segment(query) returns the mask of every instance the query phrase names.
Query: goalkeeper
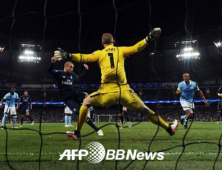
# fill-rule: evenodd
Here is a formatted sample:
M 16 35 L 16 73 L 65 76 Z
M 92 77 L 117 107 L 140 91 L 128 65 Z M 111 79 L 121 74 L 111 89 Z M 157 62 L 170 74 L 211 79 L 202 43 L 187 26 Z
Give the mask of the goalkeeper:
M 138 112 L 143 114 L 148 117 L 151 122 L 164 128 L 170 135 L 174 135 L 178 125 L 178 121 L 174 119 L 174 123 L 168 124 L 159 116 L 155 114 L 155 112 L 148 108 L 138 96 L 130 87 L 127 82 L 124 65 L 124 60 L 131 55 L 135 53 L 139 52 L 145 48 L 149 43 L 159 37 L 161 32 L 161 28 L 154 28 L 147 37 L 139 42 L 133 46 L 125 47 L 118 47 L 114 46 L 114 42 L 113 36 L 109 33 L 104 33 L 102 36 L 102 44 L 104 48 L 103 50 L 98 50 L 91 54 L 79 54 L 81 53 L 73 54 L 67 53 L 63 50 L 59 48 L 54 53 L 54 57 L 50 60 L 55 61 L 65 59 L 71 59 L 72 61 L 85 63 L 90 62 L 96 62 L 99 64 L 101 71 L 101 85 L 99 90 L 91 94 L 86 98 L 84 100 L 83 104 L 80 109 L 79 118 L 77 128 L 75 131 L 71 132 L 68 131 L 67 134 L 70 138 L 76 139 L 81 137 L 80 133 L 83 125 L 86 120 L 87 116 L 88 109 L 92 106 L 100 106 L 102 107 L 116 104 L 118 102 L 128 108 L 136 110 Z

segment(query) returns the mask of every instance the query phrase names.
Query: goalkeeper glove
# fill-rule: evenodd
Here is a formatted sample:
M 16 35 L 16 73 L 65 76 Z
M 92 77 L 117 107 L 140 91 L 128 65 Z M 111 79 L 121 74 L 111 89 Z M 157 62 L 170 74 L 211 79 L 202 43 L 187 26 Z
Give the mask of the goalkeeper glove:
M 57 49 L 58 50 L 54 51 L 54 55 L 57 59 L 59 61 L 67 59 L 71 59 L 71 53 L 68 53 L 62 49 L 61 48 L 57 48 Z
M 161 33 L 161 29 L 159 28 L 154 28 L 145 39 L 147 43 L 154 40 L 159 37 Z

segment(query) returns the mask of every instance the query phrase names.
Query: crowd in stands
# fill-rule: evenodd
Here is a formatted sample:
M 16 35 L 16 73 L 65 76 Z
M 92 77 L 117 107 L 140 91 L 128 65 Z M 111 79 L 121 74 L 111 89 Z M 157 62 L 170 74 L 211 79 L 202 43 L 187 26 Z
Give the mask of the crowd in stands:
M 179 100 L 179 97 L 175 93 L 176 88 L 172 89 L 173 88 L 152 88 L 148 89 L 135 89 L 135 92 L 144 100 Z M 166 120 L 170 118 L 171 120 L 175 119 L 179 119 L 184 113 L 179 103 L 173 103 L 169 104 L 148 104 L 149 107 L 155 111 L 155 112 Z M 63 122 L 64 116 L 64 105 L 46 105 L 43 109 L 42 118 L 43 122 Z M 196 104 L 195 119 L 197 121 L 201 121 L 216 120 L 217 114 L 218 114 L 217 107 L 217 102 L 210 104 L 210 107 L 205 107 L 202 103 Z M 60 101 L 59 92 L 57 89 L 53 89 L 41 90 L 30 89 L 28 90 L 33 102 L 45 101 L 50 102 L 56 101 Z M 95 108 L 95 114 L 94 119 L 97 120 L 97 115 L 103 115 L 105 114 L 110 115 L 114 115 L 113 119 L 115 122 L 115 116 L 118 112 L 117 107 L 110 107 L 108 108 Z M 201 89 L 207 99 L 217 99 L 217 93 L 218 87 L 205 88 L 203 86 Z M 40 116 L 42 111 L 42 105 L 33 105 L 33 109 L 31 113 L 35 121 L 37 122 L 40 120 Z M 135 111 L 129 110 L 129 113 L 131 121 L 145 121 L 147 120 L 144 116 L 137 113 Z M 9 90 L 0 90 L 0 98 L 2 98 L 5 94 L 9 92 Z M 20 97 L 25 89 L 17 89 L 16 91 Z M 3 109 L 0 109 L 0 118 L 3 113 Z M 101 117 L 100 121 L 104 120 L 105 121 L 109 119 Z M 86 92 L 90 93 L 96 90 L 87 90 Z M 199 95 L 195 95 L 195 99 L 200 99 Z M 46 98 L 43 97 L 43 93 L 46 93 Z

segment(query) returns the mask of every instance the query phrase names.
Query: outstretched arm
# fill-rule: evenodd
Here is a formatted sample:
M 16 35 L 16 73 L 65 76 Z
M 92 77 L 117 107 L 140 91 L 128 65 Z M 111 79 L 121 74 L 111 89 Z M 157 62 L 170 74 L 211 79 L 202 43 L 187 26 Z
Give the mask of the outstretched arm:
M 0 109 L 2 107 L 2 103 L 5 99 L 6 98 L 2 98 L 2 100 L 0 102 Z
M 84 64 L 84 66 L 85 70 L 78 76 L 78 81 L 86 75 L 89 69 L 88 65 L 86 64 Z
M 160 28 L 154 28 L 144 40 L 142 40 L 134 45 L 129 47 L 122 47 L 123 51 L 123 55 L 126 57 L 132 54 L 142 51 L 148 44 L 150 42 L 156 39 L 160 36 L 161 30 Z
M 200 90 L 198 90 L 200 96 L 203 100 L 206 106 L 209 106 L 209 104 L 206 99 L 202 91 Z
M 100 52 L 101 51 L 97 51 L 91 54 L 84 54 L 78 53 L 76 54 L 68 53 L 62 49 L 60 48 L 58 48 L 54 53 L 54 57 L 56 57 L 55 61 L 59 60 L 57 61 L 63 60 L 68 58 L 73 60 L 72 61 L 84 63 L 91 62 L 95 62 L 99 60 Z M 123 54 L 124 56 L 128 56 L 135 53 L 140 51 L 144 49 L 150 41 L 152 41 L 156 39 L 160 36 L 161 30 L 160 28 L 154 28 L 145 39 L 139 42 L 133 46 L 129 47 L 122 47 L 123 49 Z
M 53 64 L 54 66 L 54 64 L 57 60 L 57 58 L 56 57 L 52 57 L 51 59 L 51 63 L 48 69 L 48 72 L 54 75 Z
M 182 91 L 179 89 L 177 89 L 176 92 L 176 94 L 181 94 Z
M 81 54 L 79 53 L 75 54 L 71 54 L 71 60 L 77 62 L 83 63 L 94 62 L 98 61 L 99 57 L 99 53 L 101 52 L 97 51 L 91 54 Z
M 179 82 L 176 92 L 176 94 L 181 94 L 182 92 L 181 88 L 181 84 Z
M 123 55 L 126 57 L 138 52 L 142 51 L 148 44 L 145 40 L 146 39 L 142 40 L 136 44 L 132 46 L 126 47 L 121 47 L 123 51 Z
M 66 59 L 71 59 L 72 61 L 84 63 L 93 62 L 95 62 L 99 60 L 100 52 L 101 51 L 95 51 L 94 53 L 90 54 L 73 53 L 68 53 L 62 49 L 60 48 L 59 48 L 55 51 L 54 52 L 54 56 L 52 61 L 56 62 L 58 59 L 58 61 Z
M 54 63 L 51 63 L 48 69 L 48 72 L 52 74 L 54 74 L 53 69 L 53 67 Z

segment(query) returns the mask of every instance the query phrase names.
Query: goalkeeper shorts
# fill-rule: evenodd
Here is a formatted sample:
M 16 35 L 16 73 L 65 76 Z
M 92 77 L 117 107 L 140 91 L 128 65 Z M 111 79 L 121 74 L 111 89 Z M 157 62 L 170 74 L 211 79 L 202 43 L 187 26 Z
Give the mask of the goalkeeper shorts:
M 120 92 L 100 93 L 99 91 L 90 94 L 90 102 L 92 106 L 99 106 L 103 107 L 113 105 L 119 103 L 126 107 L 126 108 L 131 109 L 139 109 L 143 103 L 143 102 L 137 94 L 132 90 L 128 90 Z

